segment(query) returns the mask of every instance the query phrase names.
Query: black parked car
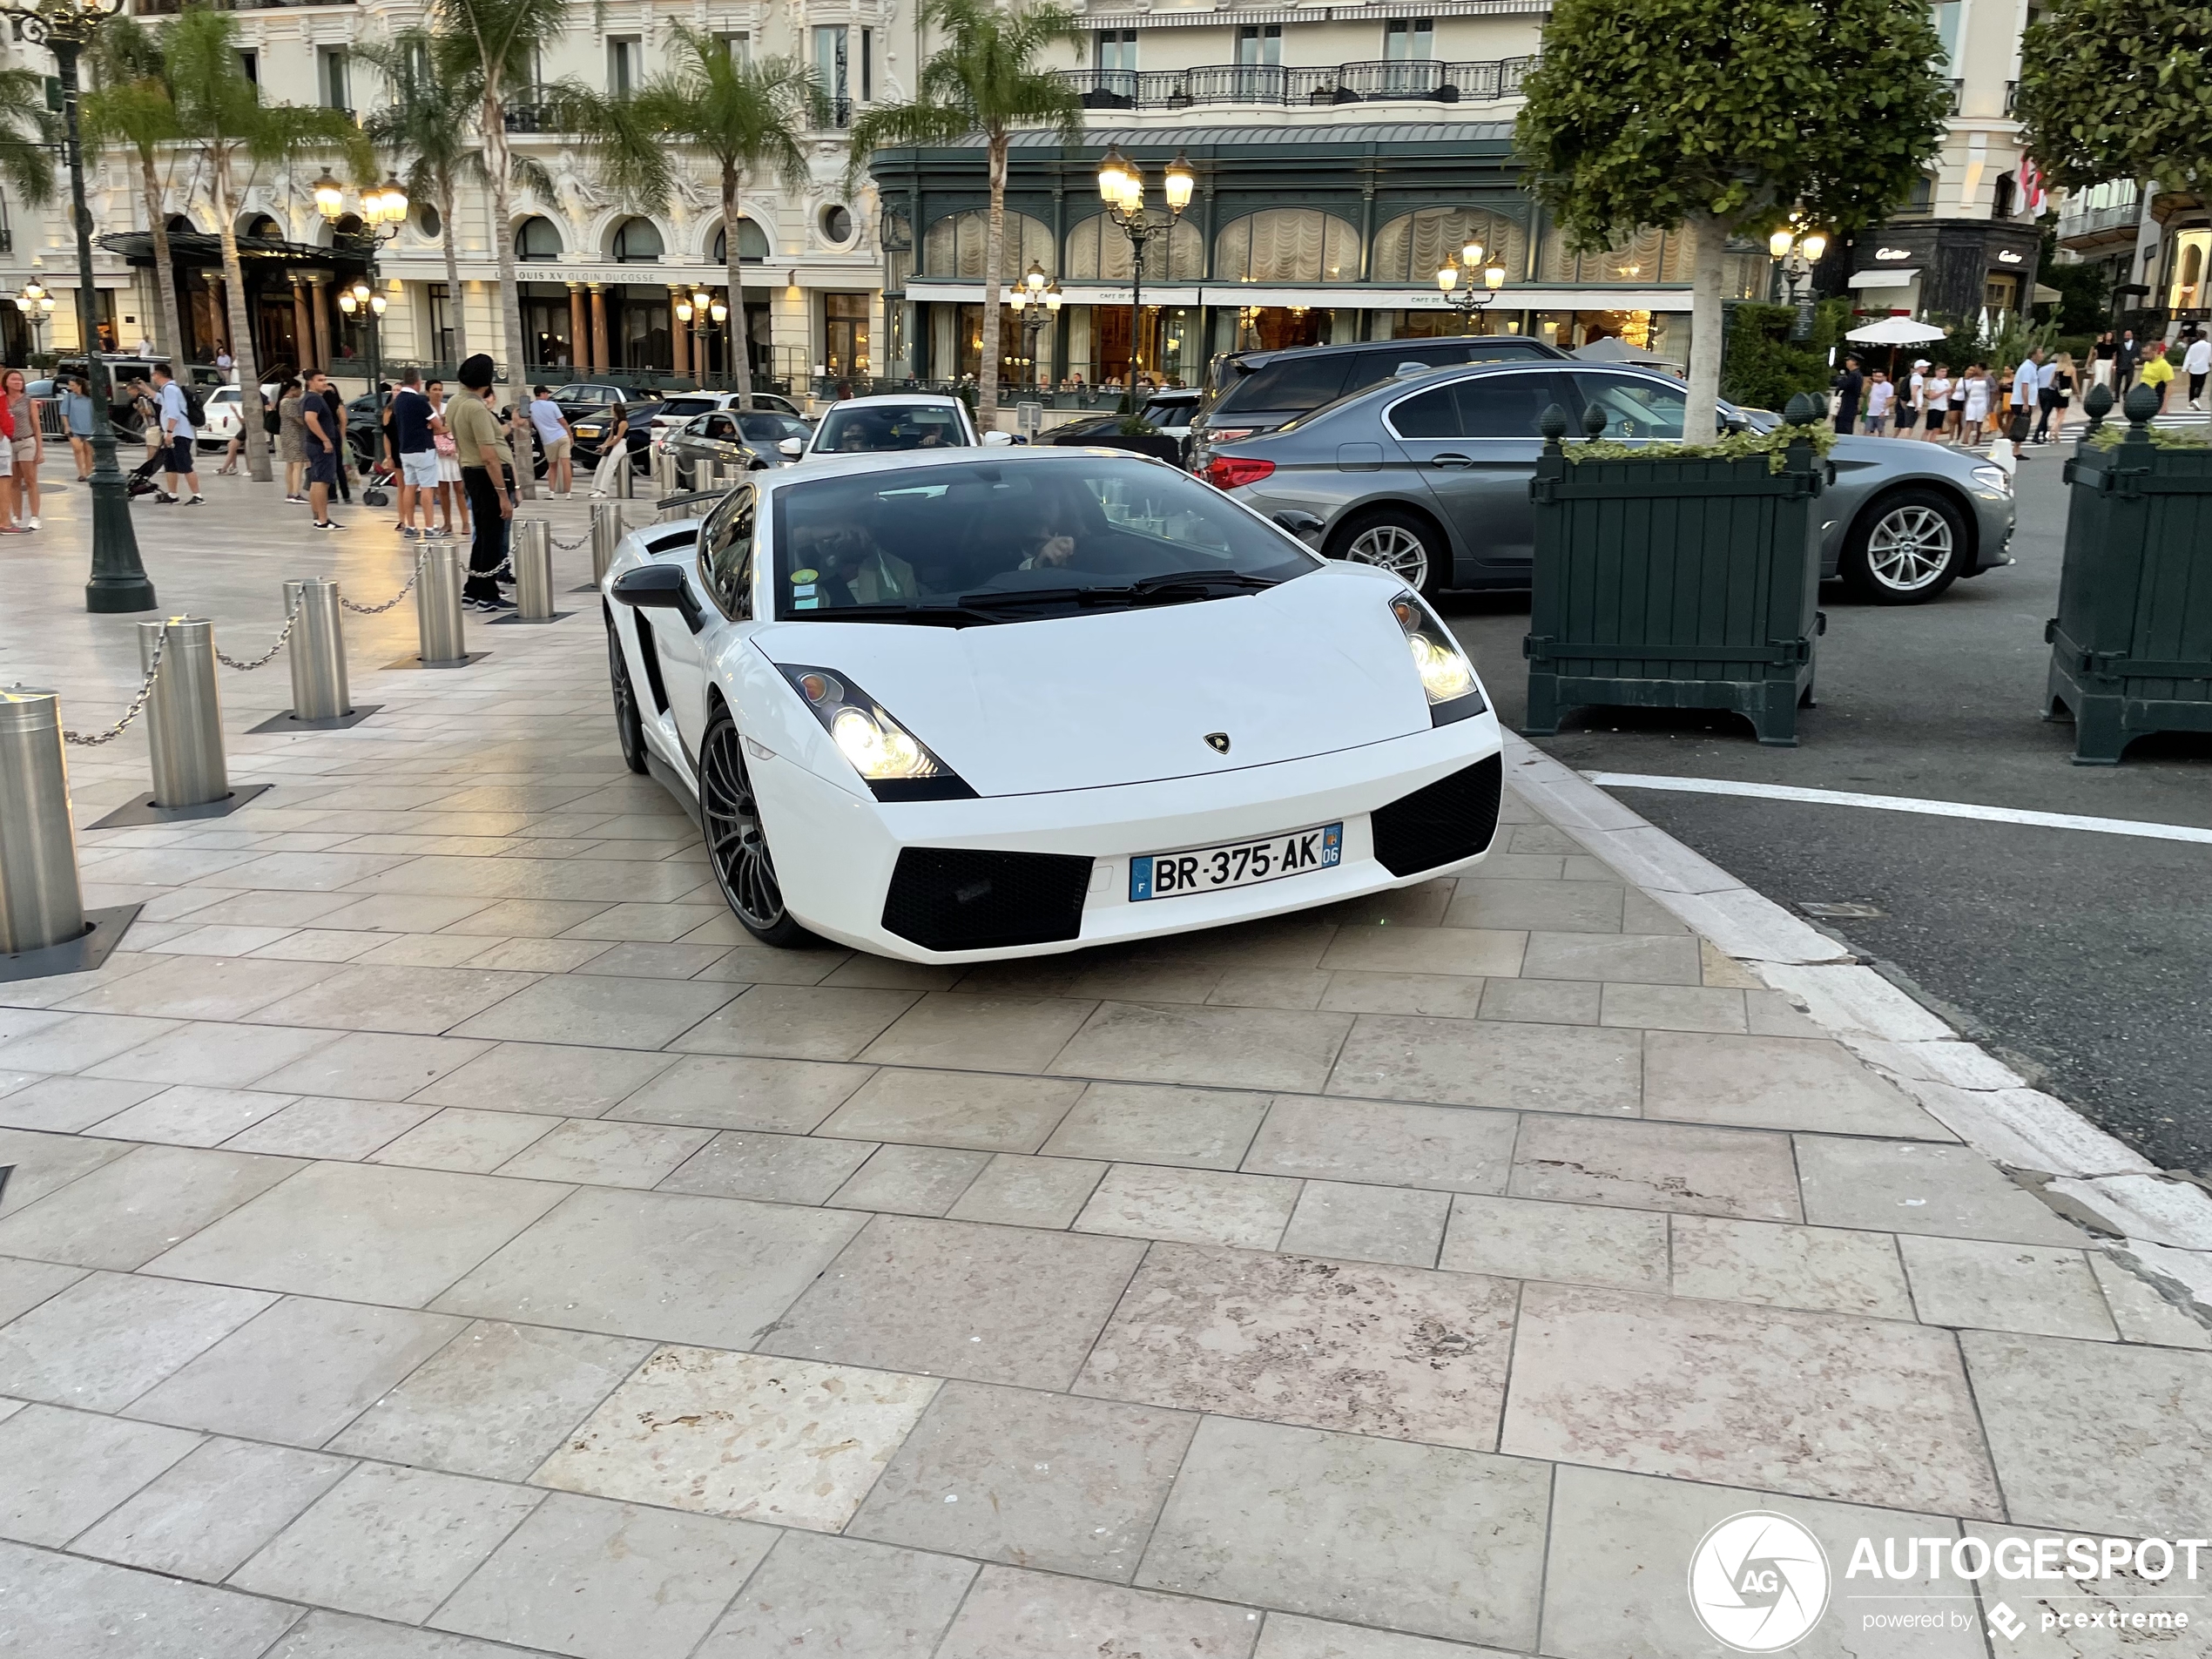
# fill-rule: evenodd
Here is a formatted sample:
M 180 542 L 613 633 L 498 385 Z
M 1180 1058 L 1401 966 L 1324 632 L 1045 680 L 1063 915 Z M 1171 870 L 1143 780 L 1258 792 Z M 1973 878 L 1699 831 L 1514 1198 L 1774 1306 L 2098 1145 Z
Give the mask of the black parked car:
M 1211 379 L 1221 390 L 1191 421 L 1190 465 L 1203 472 L 1211 446 L 1271 431 L 1320 407 L 1391 379 L 1407 365 L 1432 368 L 1483 362 L 1566 359 L 1567 354 L 1534 337 L 1506 334 L 1425 337 L 1236 354 L 1217 360 Z

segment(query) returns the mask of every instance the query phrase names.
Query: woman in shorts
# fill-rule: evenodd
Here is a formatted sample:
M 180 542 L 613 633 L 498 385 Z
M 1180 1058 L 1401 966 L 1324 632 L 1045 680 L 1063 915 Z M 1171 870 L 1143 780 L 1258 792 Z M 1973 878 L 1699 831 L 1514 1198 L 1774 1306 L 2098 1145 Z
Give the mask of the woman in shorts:
M 279 417 L 278 455 L 285 468 L 287 502 L 306 503 L 304 482 L 307 462 L 306 445 L 307 432 L 301 411 L 302 384 L 298 379 L 288 377 L 280 383 L 277 402 Z
M 438 480 L 436 497 L 442 517 L 437 534 L 448 537 L 455 533 L 454 517 L 456 511 L 460 514 L 460 531 L 464 536 L 469 533 L 467 502 L 456 445 L 446 426 L 443 418 L 447 394 L 442 380 L 427 381 L 424 390 L 432 403 L 434 445 L 438 457 Z
M 29 394 L 26 378 L 21 368 L 8 368 L 0 379 L 0 395 L 4 395 L 14 430 L 13 475 L 24 529 L 35 531 L 40 528 L 39 465 L 43 461 L 43 434 Z

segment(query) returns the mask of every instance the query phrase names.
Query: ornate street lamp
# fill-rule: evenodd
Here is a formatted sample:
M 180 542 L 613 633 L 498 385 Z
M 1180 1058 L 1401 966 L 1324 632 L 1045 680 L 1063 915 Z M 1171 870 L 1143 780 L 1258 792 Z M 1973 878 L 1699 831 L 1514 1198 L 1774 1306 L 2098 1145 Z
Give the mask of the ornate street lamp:
M 1048 321 L 1055 317 L 1065 298 L 1056 280 L 1049 279 L 1040 262 L 1033 261 L 1022 283 L 1022 303 L 1018 319 L 1024 332 L 1025 354 L 1031 367 L 1033 388 L 1042 388 L 1044 383 L 1037 364 L 1037 343 L 1040 332 Z
M 1163 172 L 1163 194 L 1167 211 L 1164 218 L 1152 218 L 1145 204 L 1146 183 L 1142 167 L 1124 156 L 1111 144 L 1096 173 L 1101 195 L 1107 206 L 1107 217 L 1130 241 L 1132 259 L 1131 341 L 1128 391 L 1123 401 L 1124 412 L 1134 408 L 1136 381 L 1140 368 L 1141 289 L 1144 251 L 1152 239 L 1170 234 L 1192 199 L 1197 174 L 1181 151 Z
M 382 185 L 370 186 L 361 194 L 360 211 L 368 245 L 366 274 L 340 292 L 337 301 L 341 312 L 349 317 L 361 312 L 367 326 L 371 390 L 376 411 L 376 445 L 381 447 L 385 402 L 381 370 L 381 320 L 388 304 L 378 279 L 378 253 L 381 246 L 397 236 L 410 206 L 404 187 L 389 175 Z M 345 190 L 326 170 L 312 188 L 315 206 L 334 226 L 345 212 Z
M 1485 264 L 1486 249 L 1480 241 L 1470 238 L 1460 250 L 1460 263 L 1448 257 L 1435 276 L 1447 304 L 1467 319 L 1467 327 L 1472 331 L 1477 316 L 1494 300 L 1507 277 L 1503 266 L 1494 258 Z M 1463 273 L 1467 281 L 1460 286 Z
M 1790 222 L 1774 231 L 1769 238 L 1770 256 L 1777 263 L 1779 279 L 1787 287 L 1790 301 L 1797 310 L 1791 337 L 1801 340 L 1811 337 L 1813 307 L 1809 294 L 1800 293 L 1827 247 L 1827 236 L 1811 227 L 1801 215 L 1793 215 Z
M 56 307 L 56 300 L 44 289 L 35 274 L 26 281 L 14 301 L 31 333 L 32 350 L 35 354 L 43 351 L 40 332 Z
M 127 486 L 116 461 L 111 420 L 98 414 L 114 401 L 108 371 L 98 347 L 90 217 L 84 191 L 78 69 L 81 52 L 94 41 L 102 21 L 123 10 L 123 0 L 0 0 L 0 15 L 5 15 L 17 39 L 48 47 L 56 59 L 64 121 L 64 156 L 70 179 L 78 260 L 78 311 L 79 343 L 87 361 L 87 381 L 96 413 L 91 440 L 95 463 L 89 485 L 92 506 L 92 560 L 86 591 L 86 610 L 97 613 L 124 613 L 155 609 L 156 592 L 144 569 L 129 514 Z

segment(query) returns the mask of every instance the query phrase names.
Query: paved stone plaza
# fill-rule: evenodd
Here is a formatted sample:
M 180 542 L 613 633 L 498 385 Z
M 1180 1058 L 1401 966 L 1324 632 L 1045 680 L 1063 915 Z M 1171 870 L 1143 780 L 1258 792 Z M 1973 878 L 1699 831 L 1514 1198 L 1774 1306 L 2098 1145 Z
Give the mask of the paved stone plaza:
M 1737 1511 L 1774 1508 L 1810 1527 L 1832 1558 L 1836 1602 L 1804 1653 L 1979 1656 L 1999 1588 L 2022 1615 L 2105 1605 L 2068 1587 L 1845 1581 L 1854 1539 L 2073 1531 L 2201 1538 L 2212 1531 L 2212 1337 L 1752 975 L 1517 798 L 1480 873 L 1319 912 L 1157 944 L 961 971 L 750 945 L 716 895 L 691 823 L 615 752 L 597 598 L 552 627 L 469 625 L 486 659 L 462 672 L 381 671 L 414 645 L 412 609 L 347 620 L 355 700 L 382 708 L 350 732 L 246 736 L 290 701 L 284 666 L 221 677 L 234 780 L 273 787 L 221 821 L 79 833 L 87 903 L 144 906 L 122 948 L 98 974 L 0 987 L 0 1536 L 1 1654 L 64 1659 L 489 1659 L 521 1651 L 598 1659 L 1437 1659 L 1487 1652 L 1626 1659 L 1718 1653 L 1691 1615 L 1683 1574 L 1700 1535 Z M 279 625 L 282 577 L 331 572 L 366 602 L 395 592 L 413 556 L 374 511 L 322 537 L 267 487 L 216 478 L 208 507 L 134 509 L 165 608 L 213 616 L 232 655 L 258 655 Z M 0 678 L 58 686 L 72 726 L 111 721 L 138 684 L 132 620 L 82 614 L 84 492 L 50 494 L 44 532 L 0 547 Z M 70 752 L 80 826 L 147 788 L 143 740 Z M 2037 1659 L 2140 1649 L 2032 1627 L 2013 1650 Z M 1871 1596 L 1945 1628 L 1863 1633 Z M 534 508 L 577 538 L 583 502 Z M 2195 1629 L 2154 1651 L 2212 1654 Z

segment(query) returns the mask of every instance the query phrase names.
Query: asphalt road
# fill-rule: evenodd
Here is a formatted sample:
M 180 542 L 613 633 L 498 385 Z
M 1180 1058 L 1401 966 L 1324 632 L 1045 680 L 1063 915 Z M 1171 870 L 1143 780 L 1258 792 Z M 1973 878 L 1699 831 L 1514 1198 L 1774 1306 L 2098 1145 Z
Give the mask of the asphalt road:
M 2048 1089 L 2163 1167 L 2212 1170 L 2212 846 L 1808 804 L 1621 789 L 1625 803 L 1780 904 L 1870 904 L 1880 917 L 1818 923 L 1904 976 L 1925 1000 Z M 2014 564 L 1956 584 L 1932 605 L 1869 607 L 1827 589 L 1815 709 L 1800 712 L 1798 748 L 1761 748 L 1746 723 L 1729 715 L 1604 710 L 1580 711 L 1541 746 L 1576 769 L 1756 781 L 2212 827 L 2212 738 L 2170 737 L 2138 741 L 2117 769 L 2071 765 L 2072 726 L 2039 718 L 2048 655 L 2042 628 L 2056 610 L 2065 506 L 2057 447 L 2023 459 Z M 1525 713 L 1526 595 L 1448 597 L 1445 614 L 1475 658 L 1508 725 Z

